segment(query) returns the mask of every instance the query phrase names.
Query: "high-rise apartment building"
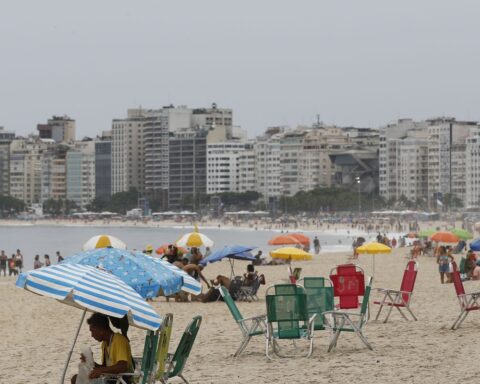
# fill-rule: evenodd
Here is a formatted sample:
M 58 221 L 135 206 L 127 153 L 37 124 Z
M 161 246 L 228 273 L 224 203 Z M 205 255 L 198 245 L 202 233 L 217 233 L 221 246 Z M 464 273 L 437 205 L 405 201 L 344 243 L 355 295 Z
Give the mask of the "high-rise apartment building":
M 255 191 L 259 192 L 263 197 L 264 202 L 267 204 L 279 198 L 282 193 L 280 155 L 280 140 L 283 133 L 283 128 L 279 127 L 273 127 L 266 130 L 265 135 L 257 137 L 254 147 L 255 159 L 255 174 L 256 182 Z
M 7 131 L 2 127 L 0 125 L 0 195 L 9 195 L 9 191 L 10 159 L 10 144 L 15 138 L 15 133 Z
M 480 127 L 477 126 L 477 128 L 473 129 L 471 136 L 466 141 L 465 161 L 466 167 L 465 178 L 466 176 L 465 207 L 468 208 L 476 208 L 480 207 Z
M 75 140 L 76 130 L 75 120 L 65 115 L 66 116 L 54 116 L 46 122 L 48 124 L 38 124 L 37 127 L 38 132 L 41 139 L 53 139 L 56 143 L 67 142 L 72 142 Z
M 75 142 L 74 146 L 66 155 L 66 192 L 67 199 L 75 202 L 77 206 L 83 209 L 95 198 L 95 154 L 96 144 L 93 140 Z
M 170 139 L 169 152 L 169 170 L 170 178 L 169 183 L 168 204 L 169 208 L 173 209 L 183 207 L 189 207 L 194 210 L 199 209 L 200 203 L 202 199 L 206 194 L 207 178 L 207 138 L 208 130 L 204 128 L 190 129 L 180 130 L 174 133 Z
M 111 131 L 109 131 L 95 140 L 95 197 L 101 199 L 105 200 L 109 199 L 112 193 L 112 146 Z
M 144 143 L 143 139 L 144 129 L 147 117 L 142 109 L 130 109 L 126 119 L 114 119 L 112 122 L 112 194 L 129 190 L 135 187 L 142 195 L 144 192 Z

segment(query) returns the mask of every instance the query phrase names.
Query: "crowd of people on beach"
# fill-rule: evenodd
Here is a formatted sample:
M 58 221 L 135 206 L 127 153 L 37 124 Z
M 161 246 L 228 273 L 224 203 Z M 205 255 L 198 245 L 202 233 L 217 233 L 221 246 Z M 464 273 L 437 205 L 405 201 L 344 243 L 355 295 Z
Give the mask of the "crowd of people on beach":
M 24 257 L 20 249 L 17 249 L 15 253 L 12 253 L 10 257 L 6 254 L 4 250 L 0 250 L 0 277 L 2 273 L 6 278 L 8 270 L 8 276 L 16 276 L 21 273 L 24 267 Z M 39 255 L 37 254 L 34 259 L 34 263 L 33 266 L 35 270 L 44 266 L 50 266 L 52 263 L 48 254 L 44 254 L 44 261 L 42 262 Z M 60 263 L 64 259 L 58 250 L 56 253 L 57 258 L 57 262 Z

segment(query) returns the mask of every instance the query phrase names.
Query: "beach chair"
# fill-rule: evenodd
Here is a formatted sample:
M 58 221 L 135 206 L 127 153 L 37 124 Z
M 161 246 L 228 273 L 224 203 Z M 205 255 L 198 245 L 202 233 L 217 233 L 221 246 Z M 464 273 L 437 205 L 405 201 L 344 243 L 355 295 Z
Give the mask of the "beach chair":
M 202 320 L 202 316 L 195 316 L 186 328 L 177 347 L 175 352 L 172 354 L 167 354 L 165 370 L 161 376 L 157 372 L 156 379 L 163 383 L 167 383 L 171 378 L 178 377 L 182 379 L 184 383 L 188 383 L 188 382 L 183 375 L 183 370 L 185 366 L 199 330 L 200 325 Z
M 234 319 L 238 325 L 243 335 L 243 339 L 241 344 L 235 353 L 233 357 L 238 357 L 245 349 L 247 345 L 252 337 L 257 336 L 264 335 L 266 332 L 266 316 L 262 315 L 248 318 L 243 318 L 243 317 L 234 301 L 229 292 L 224 286 L 221 286 L 218 288 L 223 299 L 231 313 Z
M 380 288 L 376 289 L 383 294 L 383 298 L 379 301 L 374 301 L 373 303 L 380 306 L 375 319 L 377 321 L 384 306 L 388 306 L 389 308 L 388 312 L 383 322 L 386 324 L 394 307 L 397 309 L 405 320 L 409 320 L 400 308 L 405 308 L 416 322 L 417 319 L 410 308 L 411 299 L 415 284 L 418 271 L 418 264 L 415 260 L 411 260 L 407 263 L 402 280 L 400 290 L 395 290 Z
M 167 358 L 168 349 L 173 322 L 173 315 L 169 313 L 162 317 L 162 324 L 159 330 L 155 332 L 149 330 L 145 340 L 143 353 L 142 357 L 134 357 L 135 371 L 132 373 L 125 373 L 117 375 L 103 375 L 102 378 L 105 381 L 115 379 L 117 384 L 126 384 L 125 377 L 131 377 L 136 380 L 135 382 L 143 384 L 154 384 L 157 376 L 162 376 L 165 370 L 165 362 Z
M 266 294 L 267 316 L 267 325 L 266 356 L 271 360 L 270 348 L 277 357 L 285 357 L 302 356 L 309 357 L 313 350 L 313 338 L 316 313 L 309 317 L 307 306 L 307 295 L 305 290 L 302 286 L 291 284 L 282 284 L 269 287 Z M 308 340 L 309 347 L 306 353 L 285 355 L 280 353 L 279 340 L 290 340 L 294 341 L 300 339 Z M 294 343 L 295 348 L 298 346 Z
M 258 297 L 257 294 L 259 287 L 260 289 L 261 281 L 261 276 L 257 275 L 250 286 L 241 286 L 239 290 L 238 297 L 239 300 L 250 301 L 248 302 L 254 301 L 258 301 Z
M 457 266 L 455 262 L 452 262 L 453 266 L 452 279 L 460 306 L 460 314 L 452 325 L 450 329 L 454 330 L 458 329 L 470 312 L 480 309 L 480 291 L 468 293 L 466 293 L 464 288 L 460 273 L 457 269 Z
M 235 276 L 231 281 L 229 289 L 229 292 L 232 298 L 236 300 L 240 298 L 240 290 L 243 285 L 243 277 L 239 276 Z
M 296 284 L 299 279 L 301 274 L 302 268 L 297 267 L 292 270 L 291 266 L 288 267 L 289 275 L 289 280 L 291 284 Z
M 369 349 L 373 349 L 364 335 L 362 329 L 368 320 L 369 312 L 369 299 L 371 288 L 372 278 L 368 278 L 367 286 L 365 286 L 365 277 L 362 269 L 354 264 L 345 264 L 336 267 L 331 270 L 330 278 L 334 287 L 334 297 L 338 297 L 338 303 L 335 310 L 324 312 L 326 327 L 330 329 L 332 333 L 330 344 L 328 350 L 329 352 L 335 348 L 341 332 L 354 332 Z
M 303 286 L 307 294 L 307 309 L 309 316 L 317 314 L 314 321 L 314 330 L 325 330 L 325 320 L 323 314 L 326 311 L 330 311 L 334 309 L 334 303 L 333 286 L 330 280 L 322 277 L 305 277 L 299 281 L 299 284 Z

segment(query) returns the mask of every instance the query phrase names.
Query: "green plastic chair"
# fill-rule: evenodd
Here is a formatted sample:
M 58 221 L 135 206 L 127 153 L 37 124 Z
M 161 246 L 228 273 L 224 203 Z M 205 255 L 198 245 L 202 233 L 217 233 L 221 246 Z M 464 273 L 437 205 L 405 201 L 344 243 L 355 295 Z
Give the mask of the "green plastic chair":
M 326 326 L 333 332 L 328 350 L 329 352 L 335 348 L 341 332 L 354 332 L 369 349 L 374 350 L 364 335 L 362 330 L 368 319 L 368 310 L 370 293 L 372 288 L 372 283 L 373 279 L 369 276 L 359 312 L 352 312 L 336 310 L 324 312 L 326 322 Z
M 307 295 L 305 290 L 302 286 L 291 284 L 283 284 L 270 287 L 267 290 L 266 300 L 267 308 L 267 327 L 266 356 L 271 359 L 270 348 L 277 357 L 300 356 L 309 357 L 313 350 L 313 343 L 314 321 L 317 315 L 316 313 L 309 317 L 307 306 Z M 309 342 L 309 347 L 306 354 L 295 354 L 287 355 L 280 353 L 279 340 L 293 340 L 304 339 Z
M 174 354 L 168 354 L 167 361 L 167 367 L 162 375 L 164 376 L 158 379 L 163 383 L 167 383 L 170 378 L 177 377 L 181 378 L 183 382 L 188 384 L 188 382 L 182 374 L 195 340 L 202 320 L 202 316 L 195 316 L 185 330 Z
M 298 281 L 303 286 L 307 294 L 307 308 L 309 316 L 317 314 L 314 321 L 314 330 L 325 330 L 325 321 L 323 313 L 327 311 L 332 311 L 334 308 L 334 297 L 333 286 L 331 282 L 328 278 L 318 277 L 306 277 Z
M 245 349 L 251 338 L 255 336 L 265 335 L 266 331 L 266 316 L 264 315 L 257 316 L 246 318 L 243 317 L 236 304 L 229 292 L 224 286 L 219 286 L 219 290 L 222 297 L 243 335 L 243 339 L 241 344 L 233 356 L 238 357 Z

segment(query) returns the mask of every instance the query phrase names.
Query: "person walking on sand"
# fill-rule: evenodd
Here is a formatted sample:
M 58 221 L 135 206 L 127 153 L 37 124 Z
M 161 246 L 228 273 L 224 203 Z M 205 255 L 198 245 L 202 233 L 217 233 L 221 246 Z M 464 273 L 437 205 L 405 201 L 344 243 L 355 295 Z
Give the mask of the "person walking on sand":
M 6 273 L 8 258 L 8 256 L 6 255 L 4 250 L 2 250 L 0 256 L 0 276 L 2 271 L 3 271 L 4 275 L 4 277 L 6 277 Z
M 315 236 L 313 242 L 314 247 L 315 255 L 318 255 L 320 251 L 321 248 L 320 243 L 320 242 L 317 236 Z
M 437 263 L 439 266 L 439 270 L 441 282 L 443 285 L 445 282 L 445 275 L 449 276 L 448 275 L 449 271 L 449 258 L 445 247 L 440 245 L 437 249 Z

